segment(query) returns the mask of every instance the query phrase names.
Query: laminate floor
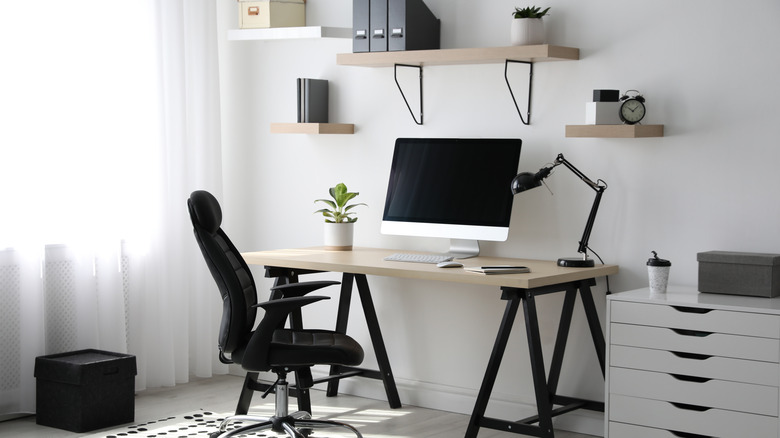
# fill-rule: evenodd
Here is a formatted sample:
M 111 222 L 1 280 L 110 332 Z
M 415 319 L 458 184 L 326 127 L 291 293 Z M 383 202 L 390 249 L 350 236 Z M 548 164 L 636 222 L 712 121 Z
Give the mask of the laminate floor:
M 330 398 L 325 396 L 324 391 L 311 390 L 312 402 L 315 418 L 337 416 L 358 427 L 366 438 L 444 438 L 463 437 L 468 421 L 468 416 L 464 415 L 404 405 L 401 409 L 390 409 L 385 401 L 342 395 Z M 228 375 L 196 380 L 173 387 L 150 389 L 137 393 L 135 403 L 135 422 L 139 423 L 203 409 L 219 412 L 232 412 L 235 408 L 237 397 L 243 382 L 242 378 Z M 0 422 L 0 437 L 29 438 L 75 438 L 94 434 L 98 431 L 80 434 L 37 425 L 33 416 Z M 478 438 L 500 438 L 521 437 L 518 434 L 482 429 Z M 591 436 L 556 430 L 556 438 L 592 438 Z M 264 409 L 273 405 L 273 398 L 260 399 L 258 394 L 254 401 Z M 295 410 L 295 400 L 291 397 L 291 410 Z

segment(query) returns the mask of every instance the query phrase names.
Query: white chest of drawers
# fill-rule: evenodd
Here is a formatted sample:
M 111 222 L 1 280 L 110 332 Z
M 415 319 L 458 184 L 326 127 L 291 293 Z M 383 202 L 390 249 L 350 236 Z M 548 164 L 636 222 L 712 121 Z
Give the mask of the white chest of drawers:
M 780 438 L 780 299 L 773 299 L 698 293 L 695 289 L 670 287 L 666 295 L 652 295 L 648 288 L 610 295 L 607 300 L 607 324 L 605 436 L 609 438 L 666 438 L 682 437 L 699 438 L 716 437 L 755 438 Z

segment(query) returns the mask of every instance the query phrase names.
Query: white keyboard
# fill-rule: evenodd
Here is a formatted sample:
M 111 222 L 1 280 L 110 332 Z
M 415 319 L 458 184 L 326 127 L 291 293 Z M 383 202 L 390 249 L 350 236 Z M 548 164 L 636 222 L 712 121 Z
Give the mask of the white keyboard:
M 453 256 L 438 254 L 418 254 L 396 253 L 384 258 L 387 261 L 397 261 L 406 262 L 423 263 L 436 264 L 442 262 L 453 260 Z

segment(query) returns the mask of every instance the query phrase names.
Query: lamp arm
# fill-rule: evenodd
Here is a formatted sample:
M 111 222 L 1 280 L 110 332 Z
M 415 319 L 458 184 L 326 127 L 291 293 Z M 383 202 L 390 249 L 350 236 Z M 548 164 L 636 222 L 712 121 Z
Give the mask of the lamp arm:
M 603 193 L 607 186 L 598 186 L 593 189 L 597 191 L 597 193 L 589 215 L 587 221 L 582 237 L 579 243 L 578 252 L 582 254 L 587 258 L 587 249 L 590 236 Z
M 576 175 L 597 193 L 590 212 L 587 221 L 582 237 L 579 243 L 578 252 L 582 254 L 587 260 L 587 250 L 589 240 L 603 193 L 607 186 L 605 182 L 599 179 L 595 182 L 590 179 L 574 166 L 561 154 L 556 157 L 555 166 L 562 164 Z
M 559 154 L 555 161 L 555 166 L 562 164 L 566 167 L 571 171 L 594 190 L 598 192 L 606 189 L 607 187 L 605 183 L 601 180 L 594 182 L 591 180 L 578 169 L 574 166 L 567 160 L 564 158 L 563 154 Z

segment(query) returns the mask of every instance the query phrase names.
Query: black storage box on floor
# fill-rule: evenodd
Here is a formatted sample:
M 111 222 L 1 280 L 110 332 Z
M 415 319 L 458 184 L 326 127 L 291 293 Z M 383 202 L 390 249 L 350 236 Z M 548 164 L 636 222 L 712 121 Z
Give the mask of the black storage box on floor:
M 766 297 L 768 298 L 780 296 L 780 254 L 771 254 L 718 251 L 697 253 L 697 259 L 699 263 L 698 282 L 698 288 L 699 292 Z
M 134 396 L 135 376 L 137 372 L 135 356 L 91 349 L 83 350 L 46 356 L 37 357 L 35 363 L 36 393 L 37 401 L 36 424 L 78 432 L 84 432 L 134 422 Z

